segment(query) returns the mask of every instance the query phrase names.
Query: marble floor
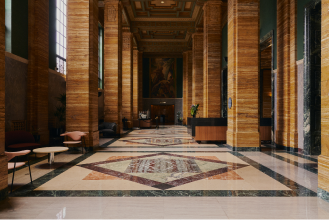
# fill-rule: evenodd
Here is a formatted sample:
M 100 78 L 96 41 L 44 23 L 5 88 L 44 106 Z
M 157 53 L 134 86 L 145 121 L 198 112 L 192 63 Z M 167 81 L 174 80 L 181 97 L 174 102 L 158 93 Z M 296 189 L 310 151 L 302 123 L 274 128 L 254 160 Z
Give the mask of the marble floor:
M 329 203 L 317 198 L 317 157 L 310 157 L 299 154 L 276 150 L 256 152 L 233 152 L 224 144 L 203 142 L 199 144 L 188 135 L 185 126 L 165 126 L 158 129 L 133 130 L 120 138 L 100 138 L 100 147 L 91 152 L 85 153 L 70 151 L 55 155 L 55 165 L 48 166 L 46 156 L 34 159 L 31 166 L 33 183 L 29 183 L 28 167 L 23 167 L 15 173 L 14 192 L 4 201 L 0 202 L 0 218 L 64 219 L 113 218 L 144 218 L 148 219 L 161 218 L 171 219 L 190 218 L 225 218 L 242 219 L 255 218 L 316 219 L 329 218 Z M 12 173 L 9 173 L 8 183 L 10 186 Z

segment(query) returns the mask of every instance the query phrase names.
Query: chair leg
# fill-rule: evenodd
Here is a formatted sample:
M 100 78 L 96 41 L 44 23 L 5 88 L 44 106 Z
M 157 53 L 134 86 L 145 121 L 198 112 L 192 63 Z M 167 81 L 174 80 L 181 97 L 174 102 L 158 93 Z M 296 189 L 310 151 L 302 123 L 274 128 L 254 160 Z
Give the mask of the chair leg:
M 31 183 L 32 185 L 32 179 L 30 166 L 29 159 L 28 161 L 29 171 Z
M 13 187 L 14 177 L 15 173 L 16 165 L 17 158 L 15 158 L 14 168 L 13 173 L 12 179 L 11 190 L 11 194 L 12 192 Z

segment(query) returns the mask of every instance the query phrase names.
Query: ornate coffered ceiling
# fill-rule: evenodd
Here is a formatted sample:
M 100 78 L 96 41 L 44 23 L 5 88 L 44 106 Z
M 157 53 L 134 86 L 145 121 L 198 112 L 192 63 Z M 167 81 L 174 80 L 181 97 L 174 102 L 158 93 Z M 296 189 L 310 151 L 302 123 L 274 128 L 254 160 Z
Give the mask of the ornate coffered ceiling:
M 178 0 L 174 1 L 168 0 L 121 0 L 123 7 L 123 26 L 127 26 L 130 27 L 130 31 L 134 34 L 134 38 L 139 50 L 147 52 L 180 53 L 189 49 L 191 49 L 191 36 L 196 30 L 196 28 L 202 28 L 203 24 L 203 5 L 206 0 Z M 99 6 L 104 7 L 103 2 L 99 0 Z

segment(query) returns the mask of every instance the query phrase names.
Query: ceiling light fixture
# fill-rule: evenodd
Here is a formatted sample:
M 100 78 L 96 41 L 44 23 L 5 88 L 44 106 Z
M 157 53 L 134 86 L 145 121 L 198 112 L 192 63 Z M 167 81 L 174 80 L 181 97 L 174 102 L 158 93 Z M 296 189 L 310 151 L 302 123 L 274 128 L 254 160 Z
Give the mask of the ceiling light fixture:
M 164 4 L 164 1 L 161 1 L 162 4 Z

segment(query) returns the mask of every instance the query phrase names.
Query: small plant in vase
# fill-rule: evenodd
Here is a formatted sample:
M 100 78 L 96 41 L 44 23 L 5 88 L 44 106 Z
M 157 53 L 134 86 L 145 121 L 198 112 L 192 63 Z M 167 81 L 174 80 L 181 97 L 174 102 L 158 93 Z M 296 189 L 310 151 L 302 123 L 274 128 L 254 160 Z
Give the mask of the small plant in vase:
M 194 119 L 196 115 L 198 110 L 199 104 L 193 105 L 195 104 L 191 105 L 190 111 L 191 113 L 191 117 L 192 115 Z

